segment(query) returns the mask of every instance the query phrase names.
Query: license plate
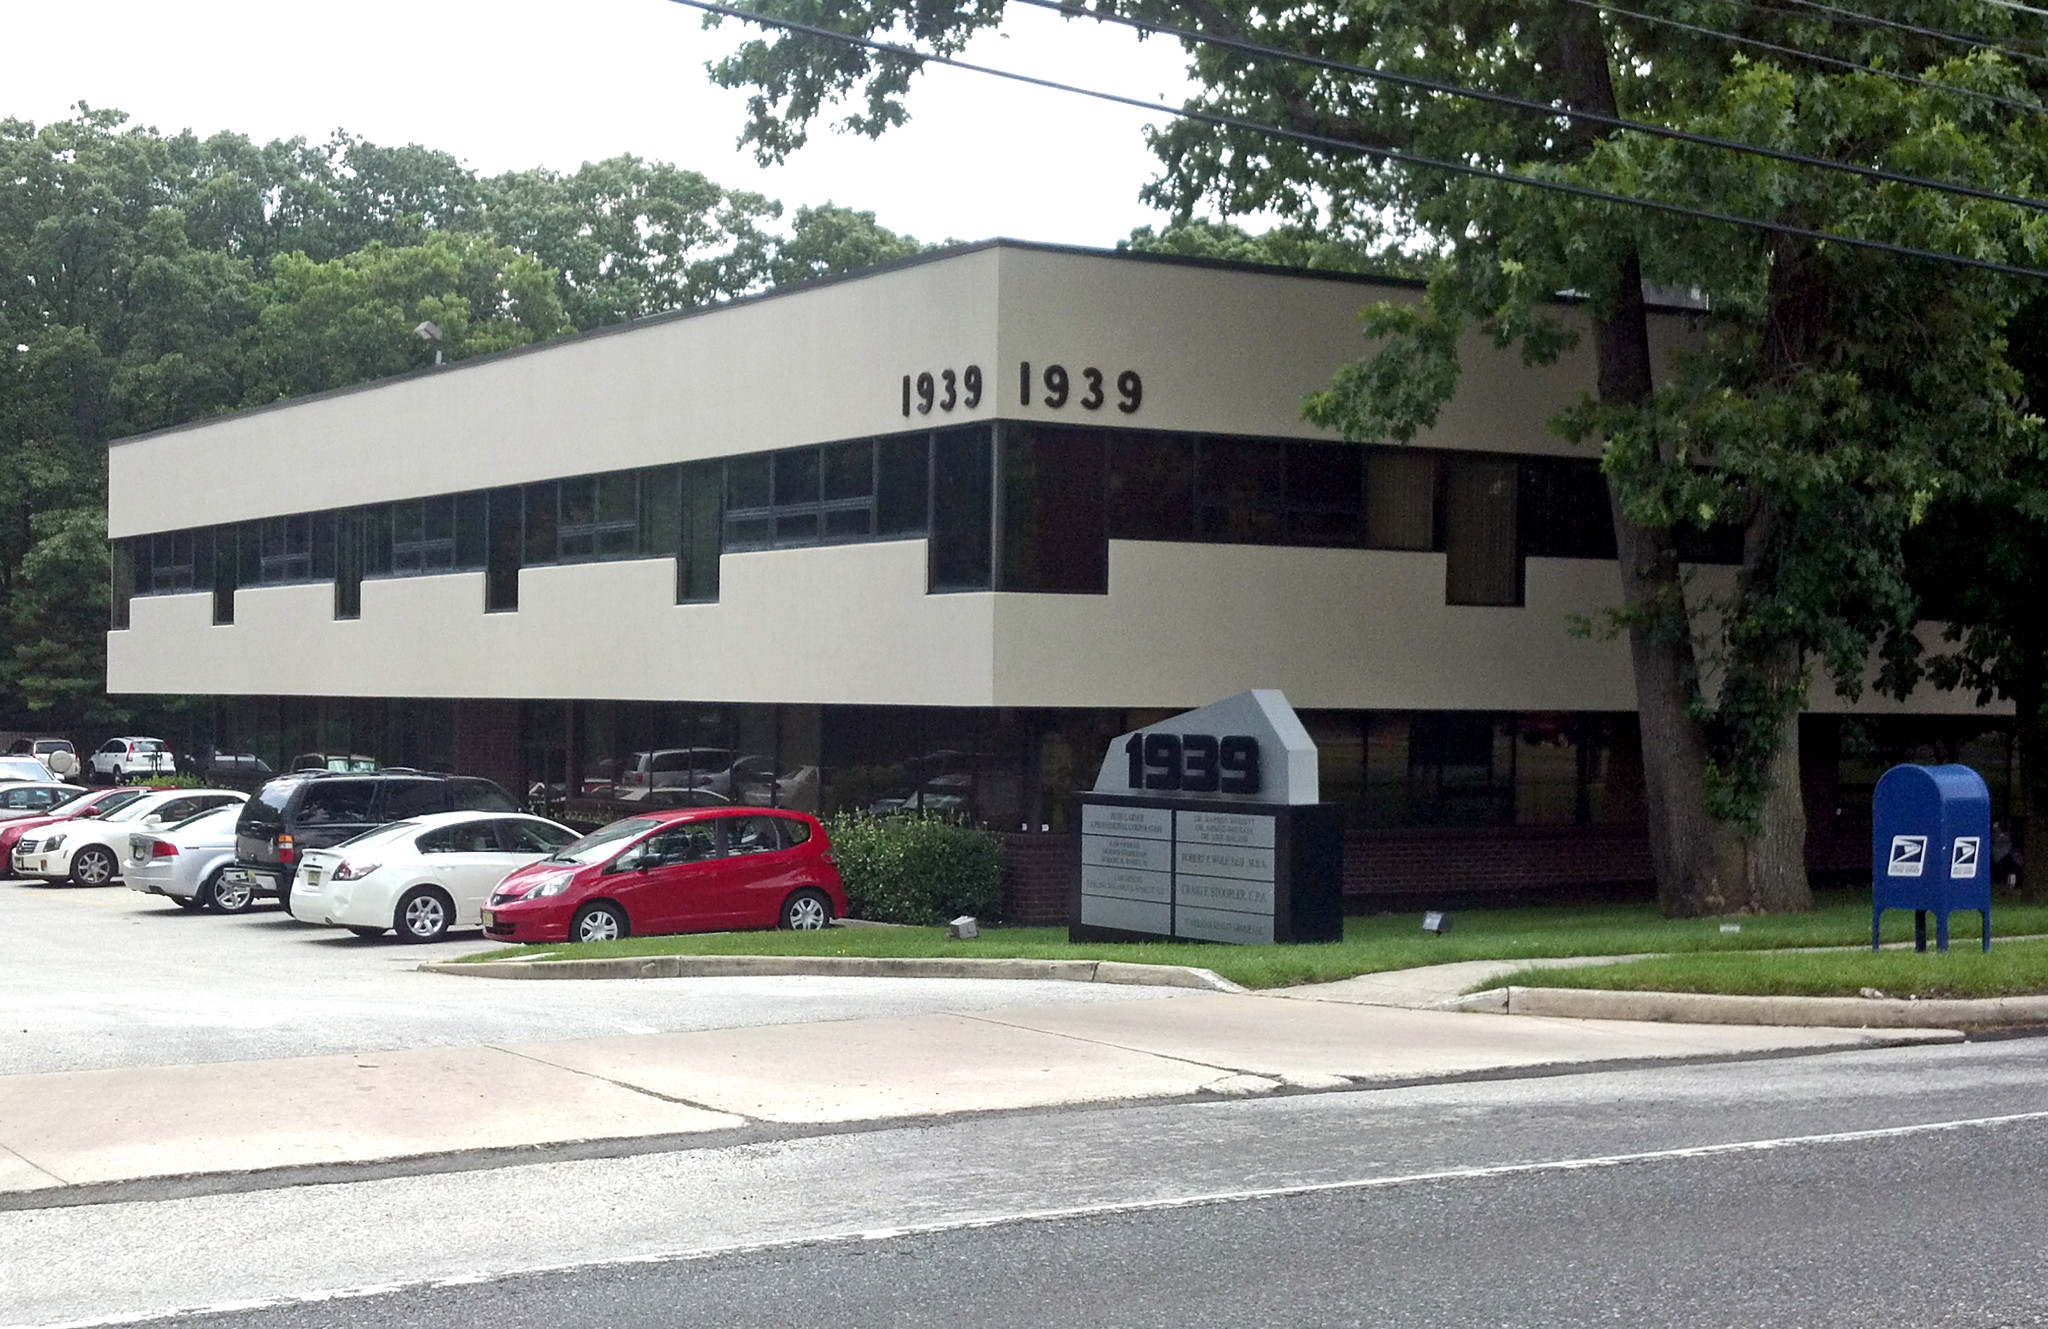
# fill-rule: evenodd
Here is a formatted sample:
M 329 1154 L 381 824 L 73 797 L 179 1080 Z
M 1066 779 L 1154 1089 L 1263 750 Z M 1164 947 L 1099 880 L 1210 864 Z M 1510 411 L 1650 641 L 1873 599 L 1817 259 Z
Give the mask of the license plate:
M 480 920 L 482 925 L 486 927 L 492 926 L 495 922 L 495 916 L 492 910 L 485 909 L 480 911 Z
M 306 872 L 307 884 L 318 886 L 321 878 L 321 874 L 319 869 L 309 867 Z

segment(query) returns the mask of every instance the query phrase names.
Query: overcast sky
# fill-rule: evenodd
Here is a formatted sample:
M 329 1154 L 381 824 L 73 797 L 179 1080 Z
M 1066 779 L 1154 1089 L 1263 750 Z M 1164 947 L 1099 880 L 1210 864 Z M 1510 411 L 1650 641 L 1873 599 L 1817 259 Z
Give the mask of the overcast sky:
M 876 141 L 825 131 L 785 166 L 765 171 L 734 146 L 743 121 L 743 95 L 713 88 L 703 66 L 738 41 L 737 27 L 706 33 L 697 12 L 662 0 L 356 0 L 346 5 L 305 5 L 266 0 L 62 0 L 0 0 L 0 28 L 12 50 L 0 92 L 0 114 L 46 123 L 78 101 L 119 108 L 160 129 L 235 130 L 258 140 L 348 130 L 380 143 L 415 142 L 451 152 L 482 173 L 538 165 L 564 169 L 623 152 L 691 167 L 730 187 L 755 189 L 794 206 L 828 201 L 874 211 L 883 224 L 927 240 L 998 236 L 1105 246 L 1155 217 L 1136 197 L 1156 167 L 1141 138 L 1144 113 L 941 68 L 925 74 L 911 92 L 911 123 Z M 984 37 L 968 54 L 985 63 L 1177 102 L 1187 87 L 1178 46 L 1018 6 L 1002 34 Z

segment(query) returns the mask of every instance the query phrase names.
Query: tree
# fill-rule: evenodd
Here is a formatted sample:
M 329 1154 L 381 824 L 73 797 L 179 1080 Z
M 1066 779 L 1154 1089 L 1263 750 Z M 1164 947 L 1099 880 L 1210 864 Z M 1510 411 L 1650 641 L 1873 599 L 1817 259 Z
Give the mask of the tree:
M 1434 265 L 1428 257 L 1387 246 L 1376 249 L 1342 238 L 1332 238 L 1307 227 L 1278 228 L 1256 235 L 1228 222 L 1197 218 L 1177 221 L 1156 231 L 1150 226 L 1140 226 L 1116 246 L 1120 250 L 1315 270 L 1425 279 Z
M 874 213 L 836 206 L 830 202 L 814 207 L 800 207 L 792 220 L 792 235 L 778 245 L 768 270 L 769 283 L 780 286 L 855 272 L 913 256 L 928 249 L 910 236 L 900 235 L 878 224 Z
M 2039 60 L 1778 4 L 1687 3 L 1692 29 L 1604 14 L 1575 1 L 1529 8 L 1465 0 L 1289 5 L 1263 0 L 1102 0 L 1093 13 L 1195 25 L 1208 34 L 1520 96 L 1552 109 L 1543 115 L 1187 40 L 1197 111 L 1358 145 L 1347 153 L 1244 125 L 1182 118 L 1152 136 L 1164 171 L 1142 191 L 1178 216 L 1267 213 L 1326 237 L 1376 249 L 1391 235 L 1439 255 L 1426 301 L 1367 310 L 1368 354 L 1308 405 L 1309 416 L 1357 441 L 1413 438 L 1455 389 L 1460 341 L 1476 331 L 1540 364 L 1587 337 L 1597 358 L 1597 390 L 1553 425 L 1602 455 L 1617 529 L 1623 596 L 1609 626 L 1628 637 L 1643 737 L 1650 839 L 1663 907 L 1674 915 L 1806 907 L 1796 718 L 1820 667 L 1847 692 L 1860 688 L 1875 642 L 1898 639 L 1915 609 L 1903 562 L 1903 540 L 1934 497 L 1979 485 L 2032 444 L 1999 337 L 2020 295 L 2013 281 L 1960 267 L 1822 241 L 1823 231 L 2020 264 L 2042 252 L 2040 217 L 2013 206 L 1614 128 L 1617 115 L 1846 163 L 2024 194 L 2048 162 L 2048 115 L 2011 111 L 2048 83 Z M 785 33 L 744 43 L 712 72 L 720 83 L 754 89 L 744 138 L 767 160 L 793 151 L 825 108 L 850 99 L 847 128 L 874 135 L 901 121 L 918 60 Z M 765 11 L 946 55 L 1002 20 L 1002 2 L 960 6 L 913 0 L 764 0 Z M 1749 229 L 1387 159 L 1388 150 L 1584 189 L 1754 218 L 1794 230 Z M 1928 22 L 2038 49 L 2044 28 L 2037 10 L 1943 0 L 1923 8 Z M 1644 281 L 1701 296 L 1700 334 L 1674 364 L 1653 356 Z M 1743 563 L 1725 582 L 1690 574 L 1679 554 L 1689 528 L 1740 527 Z M 1773 54 L 1700 29 L 1728 28 L 1819 59 Z M 1821 61 L 1877 65 L 1927 80 L 1918 84 Z
M 1919 638 L 1902 634 L 1894 643 L 1894 657 L 1909 664 L 1890 680 L 1890 690 L 1902 695 L 1924 677 L 1943 687 L 1970 690 L 1980 706 L 1997 699 L 2011 703 L 2019 770 L 2016 829 L 2025 854 L 2020 883 L 2022 898 L 2032 902 L 2048 901 L 2048 616 L 2040 612 L 2039 589 L 2048 582 L 2048 453 L 2036 451 L 1989 484 L 1939 502 L 1909 544 L 1909 565 L 1928 617 L 1942 621 L 1944 647 L 1923 658 Z M 2048 402 L 2048 298 L 2036 297 L 2014 323 L 2010 358 L 2023 377 L 2031 405 Z

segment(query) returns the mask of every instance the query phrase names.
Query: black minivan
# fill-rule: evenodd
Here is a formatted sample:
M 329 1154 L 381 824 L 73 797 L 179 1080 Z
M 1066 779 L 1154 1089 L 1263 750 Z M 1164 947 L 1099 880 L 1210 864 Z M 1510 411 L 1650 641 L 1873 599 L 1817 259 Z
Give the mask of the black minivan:
M 268 781 L 244 806 L 236 827 L 236 861 L 225 875 L 245 881 L 257 894 L 276 896 L 287 908 L 299 856 L 304 850 L 329 847 L 369 829 L 412 817 L 447 811 L 517 812 L 519 805 L 494 782 L 476 777 L 389 770 L 372 774 L 300 772 Z

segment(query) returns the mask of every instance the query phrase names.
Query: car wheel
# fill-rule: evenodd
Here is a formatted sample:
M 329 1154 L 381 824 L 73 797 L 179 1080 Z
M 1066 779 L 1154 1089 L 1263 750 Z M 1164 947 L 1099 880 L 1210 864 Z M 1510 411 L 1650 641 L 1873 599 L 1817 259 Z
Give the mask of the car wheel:
M 382 928 L 362 926 L 350 926 L 347 930 L 359 938 L 372 939 L 381 937 L 386 930 Z
M 225 869 L 217 869 L 202 888 L 199 897 L 208 907 L 225 914 L 241 914 L 253 906 L 255 898 L 253 888 L 244 882 L 225 880 Z
M 795 892 L 783 903 L 779 926 L 785 930 L 819 930 L 828 925 L 832 917 L 830 898 L 820 891 L 807 889 Z
M 595 903 L 583 906 L 575 915 L 570 926 L 570 940 L 577 942 L 597 942 L 618 940 L 630 934 L 625 914 L 616 906 L 608 903 Z
M 287 918 L 296 921 L 290 912 L 291 887 L 290 883 L 286 883 L 279 888 L 277 896 L 278 903 Z
M 114 879 L 118 872 L 118 865 L 110 851 L 97 845 L 89 845 L 80 849 L 73 858 L 70 875 L 71 881 L 77 885 L 93 887 L 104 886 Z
M 453 904 L 444 893 L 434 887 L 417 887 L 401 898 L 394 913 L 394 929 L 401 940 L 411 943 L 427 943 L 439 941 L 445 937 L 452 921 Z

